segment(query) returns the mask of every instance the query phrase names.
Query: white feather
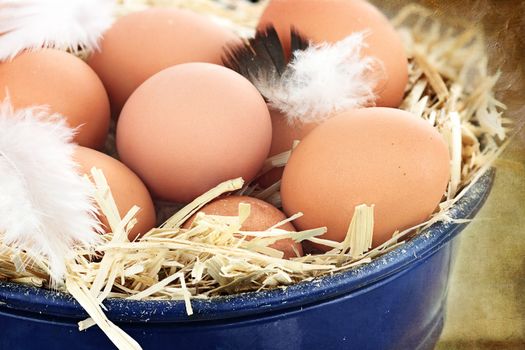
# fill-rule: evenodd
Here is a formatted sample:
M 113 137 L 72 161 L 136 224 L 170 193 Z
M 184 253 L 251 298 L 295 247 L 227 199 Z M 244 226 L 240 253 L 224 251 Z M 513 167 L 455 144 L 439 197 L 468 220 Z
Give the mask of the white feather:
M 75 145 L 71 142 L 75 133 L 59 115 L 49 115 L 44 107 L 35 107 L 14 111 L 8 99 L 0 103 L 0 237 L 4 243 L 28 251 L 34 255 L 47 257 L 50 263 L 51 276 L 56 281 L 60 281 L 65 274 L 65 260 L 76 243 L 89 248 L 98 241 L 100 228 L 92 195 L 94 187 L 77 173 L 77 165 L 72 158 Z
M 281 77 L 277 75 L 254 77 L 254 84 L 267 99 L 272 107 L 277 109 L 284 113 L 291 124 L 297 121 L 306 123 L 319 121 L 325 119 L 338 112 L 348 109 L 369 106 L 374 104 L 376 97 L 374 89 L 384 73 L 383 64 L 372 56 L 363 56 L 362 49 L 367 45 L 364 41 L 366 34 L 362 32 L 357 32 L 333 44 L 324 43 L 310 46 L 304 51 L 299 50 L 294 52 L 294 57 Z
M 0 61 L 11 59 L 24 50 L 33 50 L 48 47 L 76 52 L 80 49 L 93 50 L 98 49 L 98 42 L 104 31 L 110 27 L 113 20 L 114 0 L 0 0 Z

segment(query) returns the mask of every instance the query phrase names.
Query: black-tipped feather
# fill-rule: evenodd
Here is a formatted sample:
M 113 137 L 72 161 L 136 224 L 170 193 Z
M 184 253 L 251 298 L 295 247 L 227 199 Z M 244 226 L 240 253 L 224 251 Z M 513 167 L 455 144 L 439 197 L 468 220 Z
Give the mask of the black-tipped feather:
M 240 44 L 227 46 L 222 59 L 223 64 L 227 67 L 236 71 L 250 80 L 264 76 L 281 76 L 285 70 L 288 64 L 285 51 L 276 31 L 273 26 L 268 26 L 266 29 L 257 31 L 255 37 L 248 40 Z M 309 44 L 307 40 L 303 37 L 293 28 L 291 31 L 291 43 L 292 53 L 296 50 L 303 50 L 307 48 Z
M 291 48 L 292 58 L 294 52 L 299 50 L 303 50 L 307 49 L 309 45 L 309 41 L 299 33 L 296 29 L 292 27 L 291 30 Z
M 274 27 L 270 26 L 263 31 L 258 31 L 253 39 L 250 39 L 249 42 L 255 54 L 256 62 L 261 66 L 273 66 L 280 77 L 282 74 L 286 66 L 284 50 L 283 49 L 282 44 Z

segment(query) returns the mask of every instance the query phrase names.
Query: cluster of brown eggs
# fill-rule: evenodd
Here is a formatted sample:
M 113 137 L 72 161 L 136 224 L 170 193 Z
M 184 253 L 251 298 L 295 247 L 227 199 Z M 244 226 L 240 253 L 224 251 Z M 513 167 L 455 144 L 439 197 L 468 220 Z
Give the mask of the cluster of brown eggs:
M 425 220 L 436 208 L 446 188 L 449 176 L 447 145 L 430 124 L 398 109 L 407 83 L 407 60 L 398 34 L 382 13 L 365 1 L 273 0 L 260 19 L 259 29 L 273 25 L 290 56 L 290 28 L 295 28 L 312 42 L 336 42 L 357 31 L 367 32 L 365 54 L 377 58 L 386 74 L 377 87 L 376 107 L 348 110 L 333 116 L 320 125 L 314 123 L 290 125 L 277 110 L 271 109 L 256 88 L 243 76 L 220 64 L 225 46 L 240 41 L 236 35 L 205 17 L 178 9 L 160 8 L 135 13 L 119 18 L 103 37 L 100 50 L 89 57 L 87 63 L 68 53 L 49 49 L 22 53 L 11 61 L 0 64 L 0 98 L 8 93 L 15 107 L 48 104 L 50 109 L 65 116 L 70 126 L 78 128 L 76 159 L 85 174 L 94 166 L 103 169 L 122 215 L 134 205 L 141 207 L 137 225 L 130 234 L 131 240 L 155 226 L 155 210 L 152 198 L 179 203 L 188 202 L 225 180 L 238 177 L 250 182 L 257 177 L 266 158 L 290 149 L 294 139 L 302 139 L 283 172 L 281 192 L 284 210 L 288 216 L 300 211 L 305 215 L 294 223 L 299 230 L 324 226 L 328 227 L 327 239 L 343 240 L 355 206 L 362 203 L 375 205 L 376 219 L 373 245 L 378 245 L 396 230 L 404 229 Z M 254 223 L 245 225 L 245 230 L 265 230 L 285 217 L 278 209 L 253 198 L 227 197 L 203 209 L 212 214 L 233 215 L 241 198 L 257 208 L 251 215 L 261 217 Z M 116 144 L 121 162 L 101 152 L 112 116 L 117 121 Z M 301 246 L 289 240 L 276 246 L 290 256 L 292 251 L 302 253 Z M 259 185 L 266 186 L 281 179 L 281 172 L 275 171 L 259 178 Z

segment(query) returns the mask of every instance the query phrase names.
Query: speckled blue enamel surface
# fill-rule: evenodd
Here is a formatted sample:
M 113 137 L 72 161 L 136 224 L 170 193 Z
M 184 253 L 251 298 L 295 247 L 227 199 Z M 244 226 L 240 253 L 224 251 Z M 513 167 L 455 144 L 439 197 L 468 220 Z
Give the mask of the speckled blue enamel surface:
M 454 237 L 464 228 L 465 224 L 439 222 L 398 248 L 360 267 L 282 289 L 203 300 L 192 300 L 195 315 L 187 316 L 182 301 L 135 301 L 111 299 L 104 302 L 109 318 L 120 325 L 146 349 L 153 349 L 168 345 L 172 348 L 185 349 L 312 349 L 431 349 L 441 332 L 448 278 L 453 258 Z M 78 332 L 76 322 L 88 316 L 77 302 L 68 295 L 47 290 L 0 282 L 0 349 L 31 349 L 35 348 L 70 349 L 73 341 L 75 349 L 112 348 L 111 344 L 100 330 L 94 327 L 84 332 Z M 489 172 L 480 178 L 459 201 L 451 211 L 451 218 L 472 218 L 484 202 L 492 186 L 493 172 Z

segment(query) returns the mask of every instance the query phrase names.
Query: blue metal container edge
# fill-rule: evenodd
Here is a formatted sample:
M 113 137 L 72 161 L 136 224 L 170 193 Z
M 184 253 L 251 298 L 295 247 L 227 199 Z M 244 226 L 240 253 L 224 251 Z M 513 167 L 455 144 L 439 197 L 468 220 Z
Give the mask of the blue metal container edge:
M 357 268 L 290 286 L 283 290 L 279 289 L 262 292 L 252 292 L 226 297 L 220 297 L 209 300 L 192 300 L 195 316 L 186 316 L 184 303 L 180 301 L 134 301 L 119 299 L 110 299 L 104 302 L 110 319 L 125 322 L 178 322 L 218 320 L 248 316 L 304 306 L 329 300 L 364 288 L 401 271 L 417 260 L 424 260 L 433 254 L 460 232 L 467 225 L 448 222 L 439 222 L 398 248 L 376 259 L 371 263 Z M 77 302 L 67 294 L 6 282 L 0 282 L 0 308 L 16 310 L 22 314 L 27 313 L 47 315 L 65 319 L 69 318 L 80 319 L 88 316 Z M 489 194 L 494 174 L 492 170 L 481 177 L 451 211 L 451 218 L 470 218 L 479 210 Z

